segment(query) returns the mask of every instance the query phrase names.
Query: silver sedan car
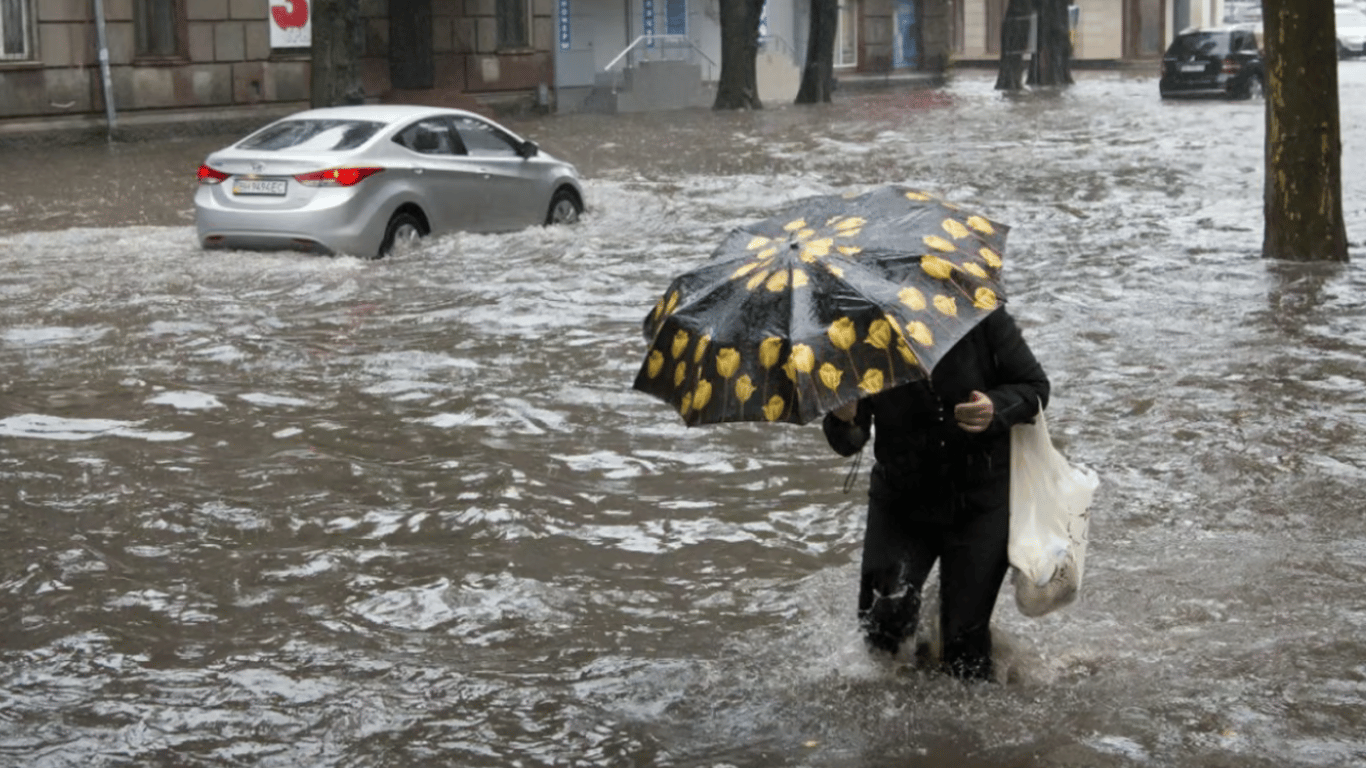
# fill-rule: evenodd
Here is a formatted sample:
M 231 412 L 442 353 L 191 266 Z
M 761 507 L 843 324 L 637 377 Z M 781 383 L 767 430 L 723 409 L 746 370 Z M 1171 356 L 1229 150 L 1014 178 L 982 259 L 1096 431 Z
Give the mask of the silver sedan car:
M 380 258 L 427 235 L 454 231 L 503 232 L 535 225 L 573 223 L 584 210 L 584 194 L 575 167 L 540 150 L 536 144 L 477 114 L 455 109 L 392 105 L 362 105 L 305 110 L 270 124 L 230 146 L 209 155 L 199 169 L 195 205 L 198 236 L 202 247 L 259 250 L 287 249 Z

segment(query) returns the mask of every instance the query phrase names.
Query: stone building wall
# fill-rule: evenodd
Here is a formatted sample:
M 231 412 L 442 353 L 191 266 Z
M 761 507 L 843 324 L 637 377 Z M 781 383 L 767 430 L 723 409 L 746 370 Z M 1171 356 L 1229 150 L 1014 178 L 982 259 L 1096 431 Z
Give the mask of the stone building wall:
M 135 54 L 134 0 L 103 0 L 114 108 L 118 116 L 158 110 L 248 109 L 264 105 L 305 106 L 310 97 L 311 56 L 307 49 L 270 49 L 268 0 L 184 0 L 183 50 L 171 57 L 140 57 Z M 432 0 L 434 88 L 428 90 L 395 92 L 389 85 L 388 0 L 360 0 L 364 52 L 359 69 L 366 98 L 381 101 L 412 100 L 459 103 L 463 106 L 502 105 L 485 111 L 499 111 L 512 102 L 535 101 L 543 85 L 553 83 L 554 0 L 531 0 L 530 47 L 524 50 L 497 50 L 494 0 Z M 33 0 L 34 59 L 23 61 L 0 60 L 0 120 L 105 116 L 105 102 L 98 53 L 98 37 L 92 0 Z
M 948 69 L 952 53 L 952 4 L 941 0 L 923 0 L 920 9 L 922 23 L 921 48 L 922 56 L 920 69 L 923 71 L 942 72 Z
M 175 108 L 219 107 L 308 100 L 309 64 L 307 53 L 273 55 L 269 45 L 266 0 L 186 0 L 182 51 L 175 57 L 144 57 L 136 56 L 133 0 L 103 0 L 113 102 L 117 112 Z M 45 117 L 104 112 L 105 104 L 98 52 L 98 33 L 90 0 L 43 0 L 35 4 L 36 59 L 24 62 L 0 61 L 0 117 Z
M 1076 35 L 1076 48 L 1073 54 L 1074 63 L 1118 61 L 1123 58 L 1124 0 L 1072 0 L 1080 9 L 1080 26 Z M 970 61 L 976 60 L 992 62 L 999 60 L 999 20 L 995 25 L 989 24 L 988 0 L 961 0 L 966 3 L 963 10 L 965 47 L 957 54 L 960 59 Z M 997 0 L 997 20 L 1004 11 L 1005 0 Z

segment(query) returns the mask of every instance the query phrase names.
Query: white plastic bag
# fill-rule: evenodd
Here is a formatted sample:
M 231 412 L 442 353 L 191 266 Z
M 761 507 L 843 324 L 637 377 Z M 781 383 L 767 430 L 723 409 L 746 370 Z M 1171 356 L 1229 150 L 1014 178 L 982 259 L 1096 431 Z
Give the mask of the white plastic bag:
M 1075 601 L 1081 587 L 1088 539 L 1089 507 L 1099 482 L 1098 476 L 1090 469 L 1072 466 L 1050 441 L 1044 412 L 1041 408 L 1033 424 L 1019 424 L 1012 428 L 1011 445 L 1010 527 L 1008 559 L 1015 572 L 1013 576 L 1017 607 L 1025 616 L 1038 617 L 1065 606 Z

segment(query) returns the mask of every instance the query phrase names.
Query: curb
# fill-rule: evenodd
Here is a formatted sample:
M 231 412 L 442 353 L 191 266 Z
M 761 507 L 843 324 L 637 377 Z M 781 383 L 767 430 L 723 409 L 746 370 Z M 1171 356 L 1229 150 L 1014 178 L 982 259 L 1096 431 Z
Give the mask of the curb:
M 308 102 L 288 102 L 261 106 L 227 108 L 142 111 L 116 116 L 114 128 L 111 132 L 104 115 L 84 115 L 77 117 L 38 118 L 19 120 L 0 120 L 0 149 L 109 142 L 130 142 L 222 134 L 243 134 L 279 118 L 308 107 Z

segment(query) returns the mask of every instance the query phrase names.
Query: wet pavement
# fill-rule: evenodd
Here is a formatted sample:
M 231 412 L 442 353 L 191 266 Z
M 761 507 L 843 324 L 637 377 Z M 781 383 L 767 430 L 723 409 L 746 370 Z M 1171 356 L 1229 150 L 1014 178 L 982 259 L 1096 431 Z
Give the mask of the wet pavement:
M 584 171 L 591 210 L 577 227 L 435 238 L 410 257 L 382 261 L 198 250 L 190 201 L 195 166 L 228 137 L 0 154 L 8 179 L 0 189 L 0 766 L 808 766 L 826 768 L 1085 766 L 1348 766 L 1366 763 L 1366 498 L 1365 181 L 1350 169 L 1366 167 L 1366 61 L 1342 62 L 1344 205 L 1354 261 L 1346 265 L 1287 265 L 1260 259 L 1263 114 L 1260 102 L 1160 102 L 1155 77 L 1086 72 L 1065 92 L 999 95 L 990 72 L 963 72 L 942 89 L 839 93 L 834 105 L 743 113 L 549 117 L 512 124 Z M 852 617 L 866 473 L 848 495 L 840 490 L 851 464 L 829 452 L 816 425 L 685 427 L 664 405 L 629 389 L 645 350 L 639 324 L 672 275 L 698 264 L 732 227 L 797 198 L 894 182 L 920 186 L 1011 225 L 1004 272 L 1011 307 L 1055 385 L 1049 425 L 1068 455 L 1100 472 L 1083 600 L 1053 616 L 1024 619 L 1004 588 L 996 617 L 1002 684 L 971 686 L 866 657 Z

